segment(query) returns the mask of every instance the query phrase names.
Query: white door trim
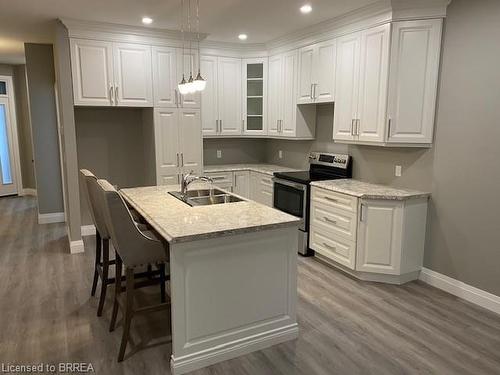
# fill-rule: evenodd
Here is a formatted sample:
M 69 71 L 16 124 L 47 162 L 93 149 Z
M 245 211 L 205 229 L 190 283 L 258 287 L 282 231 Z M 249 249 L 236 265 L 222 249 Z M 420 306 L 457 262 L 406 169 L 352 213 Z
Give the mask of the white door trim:
M 15 178 L 16 188 L 16 194 L 20 194 L 22 190 L 22 176 L 21 171 L 19 150 L 18 131 L 17 117 L 16 113 L 15 96 L 13 81 L 11 76 L 0 75 L 0 80 L 4 81 L 5 79 L 6 84 L 7 94 L 5 97 L 7 97 L 9 105 L 10 121 L 11 125 L 12 147 L 13 161 Z M 2 94 L 1 97 L 4 97 Z

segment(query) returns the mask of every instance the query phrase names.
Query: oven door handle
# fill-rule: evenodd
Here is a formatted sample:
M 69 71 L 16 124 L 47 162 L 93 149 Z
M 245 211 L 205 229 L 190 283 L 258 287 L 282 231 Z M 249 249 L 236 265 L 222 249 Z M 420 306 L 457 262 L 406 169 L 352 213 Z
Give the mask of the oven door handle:
M 299 190 L 306 191 L 307 189 L 307 185 L 302 185 L 304 184 L 297 183 L 282 179 L 274 177 L 272 178 L 273 182 L 279 184 L 291 187 Z

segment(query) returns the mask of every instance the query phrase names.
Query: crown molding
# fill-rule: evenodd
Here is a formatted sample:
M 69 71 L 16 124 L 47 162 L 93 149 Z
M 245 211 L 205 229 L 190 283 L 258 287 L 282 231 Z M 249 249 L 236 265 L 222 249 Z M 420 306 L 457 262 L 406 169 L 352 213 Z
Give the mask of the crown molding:
M 206 55 L 211 55 L 229 57 L 241 57 L 245 58 L 256 57 L 264 57 L 268 55 L 267 49 L 265 44 L 255 43 L 250 44 L 244 43 L 221 42 L 209 40 L 205 40 L 200 43 L 201 52 Z

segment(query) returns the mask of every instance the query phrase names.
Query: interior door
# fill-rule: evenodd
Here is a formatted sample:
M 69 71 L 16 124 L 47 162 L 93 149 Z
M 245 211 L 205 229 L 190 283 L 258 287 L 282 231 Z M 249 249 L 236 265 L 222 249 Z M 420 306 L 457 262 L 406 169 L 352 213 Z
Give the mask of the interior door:
M 217 88 L 217 57 L 213 56 L 201 56 L 201 60 L 200 64 L 204 77 L 207 81 L 205 90 L 201 94 L 202 107 L 201 111 L 202 131 L 203 135 L 216 135 L 218 131 L 218 122 L 219 118 L 218 111 Z
M 114 79 L 113 74 L 112 47 L 112 43 L 108 42 L 89 40 L 71 39 L 70 43 L 71 51 L 71 61 L 73 85 L 74 105 L 105 106 L 109 106 L 114 104 L 114 93 L 113 89 Z
M 177 184 L 180 171 L 179 130 L 179 110 L 172 108 L 157 108 L 155 111 L 154 127 L 155 135 L 156 168 L 157 180 L 157 185 L 173 184 Z
M 13 140 L 11 116 L 9 109 L 9 101 L 8 97 L 2 95 L 1 87 L 0 88 L 0 196 L 11 195 L 17 193 L 17 183 L 15 175 L 14 163 Z M 2 82 L 5 86 L 5 82 L 0 81 L 0 86 L 5 87 Z
M 358 105 L 358 115 L 359 123 L 356 132 L 359 141 L 383 141 L 384 139 L 386 117 L 389 59 L 390 24 L 386 24 L 377 27 L 371 28 L 362 32 L 361 43 L 360 72 L 360 87 Z
M 221 135 L 236 135 L 241 134 L 242 130 L 241 94 L 241 59 L 237 58 L 232 58 L 218 57 L 218 100 L 220 128 Z
M 179 110 L 180 159 L 181 173 L 188 173 L 192 171 L 196 174 L 200 174 L 203 170 L 202 155 L 203 143 L 201 129 L 201 118 L 199 109 L 188 109 Z
M 317 85 L 313 88 L 314 102 L 317 103 L 334 102 L 335 78 L 336 52 L 336 40 L 332 40 L 317 44 L 315 57 L 313 82 Z
M 282 96 L 282 76 L 283 72 L 282 68 L 283 60 L 281 55 L 277 55 L 269 58 L 269 74 L 268 97 L 268 135 L 277 135 L 279 131 L 278 122 L 281 118 Z
M 312 45 L 310 46 L 304 47 L 299 50 L 299 73 L 298 92 L 298 96 L 297 103 L 313 103 L 313 76 L 315 68 L 314 63 L 315 57 L 316 45 Z
M 154 102 L 155 107 L 169 107 L 173 108 L 177 107 L 179 98 L 178 95 L 177 85 L 180 80 L 177 70 L 177 49 L 168 47 L 153 47 L 152 52 L 153 77 L 154 93 Z
M 354 133 L 354 121 L 357 115 L 357 109 L 359 85 L 360 46 L 361 38 L 359 32 L 338 38 L 337 43 L 335 90 L 334 124 L 333 137 L 334 140 L 352 140 L 355 138 Z
M 114 43 L 113 48 L 114 70 L 115 82 L 114 86 L 117 105 L 128 106 L 149 107 L 153 106 L 151 47 L 138 44 Z
M 298 59 L 296 50 L 286 54 L 285 53 L 283 60 L 283 79 L 282 90 L 279 94 L 283 101 L 282 110 L 282 117 L 281 132 L 283 136 L 293 137 L 296 133 L 296 120 L 297 104 L 296 100 L 297 74 L 297 61 Z

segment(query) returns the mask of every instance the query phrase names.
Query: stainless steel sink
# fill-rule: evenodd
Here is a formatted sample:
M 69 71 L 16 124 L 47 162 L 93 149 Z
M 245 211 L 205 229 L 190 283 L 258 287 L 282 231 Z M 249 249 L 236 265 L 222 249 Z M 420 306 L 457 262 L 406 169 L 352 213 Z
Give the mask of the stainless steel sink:
M 228 203 L 239 202 L 244 200 L 233 195 L 229 194 L 217 189 L 202 189 L 198 190 L 188 190 L 185 197 L 180 192 L 174 191 L 168 193 L 191 206 L 199 206 L 221 204 Z

